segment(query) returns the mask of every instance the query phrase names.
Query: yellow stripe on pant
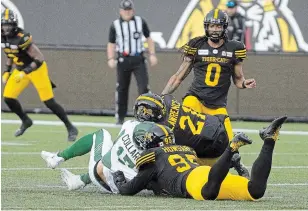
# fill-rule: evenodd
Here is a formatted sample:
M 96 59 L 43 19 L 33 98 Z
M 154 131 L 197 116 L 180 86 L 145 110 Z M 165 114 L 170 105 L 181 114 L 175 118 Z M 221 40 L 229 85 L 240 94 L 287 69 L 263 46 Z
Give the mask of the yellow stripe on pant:
M 250 194 L 248 190 L 248 184 L 249 180 L 246 178 L 228 173 L 228 174 L 222 183 L 216 200 L 243 200 L 254 201 Z M 202 190 L 208 181 L 208 177 L 211 167 L 207 166 L 199 166 L 190 172 L 187 178 L 186 183 L 186 189 L 190 196 L 196 200 L 205 200 L 202 195 Z
M 51 82 L 48 75 L 48 68 L 46 62 L 43 62 L 41 66 L 37 69 L 30 73 L 31 74 L 26 75 L 18 82 L 15 81 L 15 77 L 19 72 L 19 70 L 15 69 L 13 71 L 5 86 L 3 95 L 4 97 L 16 99 L 29 84 L 30 82 L 33 84 L 37 91 L 39 95 L 41 101 L 46 101 L 54 97 L 53 91 L 52 89 Z

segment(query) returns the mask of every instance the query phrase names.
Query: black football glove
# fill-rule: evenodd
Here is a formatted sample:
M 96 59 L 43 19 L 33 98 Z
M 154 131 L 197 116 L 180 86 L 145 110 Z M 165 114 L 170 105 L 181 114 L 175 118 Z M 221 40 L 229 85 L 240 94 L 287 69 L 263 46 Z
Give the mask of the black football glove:
M 115 171 L 117 172 L 113 173 L 113 178 L 116 186 L 119 188 L 119 186 L 120 186 L 126 183 L 126 180 L 123 172 L 121 171 Z

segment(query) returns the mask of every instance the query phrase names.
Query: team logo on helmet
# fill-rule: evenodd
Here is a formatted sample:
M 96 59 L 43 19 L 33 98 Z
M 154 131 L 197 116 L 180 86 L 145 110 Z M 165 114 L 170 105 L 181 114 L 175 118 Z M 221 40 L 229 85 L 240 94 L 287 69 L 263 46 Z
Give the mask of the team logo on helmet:
M 252 49 L 258 51 L 274 51 L 293 52 L 304 51 L 308 52 L 308 45 L 303 38 L 303 34 L 294 16 L 292 11 L 288 6 L 290 0 L 240 0 L 238 6 L 238 12 L 245 17 L 246 22 L 245 41 L 246 47 L 248 50 Z M 180 48 L 190 40 L 195 37 L 204 35 L 203 24 L 203 20 L 206 14 L 212 9 L 216 8 L 224 10 L 226 7 L 227 0 L 191 0 L 179 20 L 171 36 L 167 45 L 167 48 Z M 213 3 L 218 2 L 218 5 Z

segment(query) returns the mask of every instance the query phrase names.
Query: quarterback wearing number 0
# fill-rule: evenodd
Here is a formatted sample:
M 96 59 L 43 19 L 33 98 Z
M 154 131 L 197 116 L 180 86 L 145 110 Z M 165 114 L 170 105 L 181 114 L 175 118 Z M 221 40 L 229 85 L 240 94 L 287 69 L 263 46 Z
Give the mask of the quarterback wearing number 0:
M 242 63 L 246 56 L 246 49 L 244 44 L 240 42 L 232 40 L 228 40 L 226 32 L 228 25 L 228 15 L 220 9 L 214 9 L 207 14 L 204 20 L 205 36 L 194 38 L 182 47 L 183 57 L 183 61 L 178 71 L 171 77 L 163 91 L 162 94 L 170 94 L 174 92 L 180 84 L 193 69 L 194 77 L 189 89 L 183 100 L 183 105 L 191 108 L 195 111 L 207 114 L 214 115 L 221 114 L 228 115 L 226 108 L 228 92 L 231 84 L 231 76 L 236 87 L 241 89 L 246 88 L 253 88 L 257 85 L 254 79 L 245 79 L 242 69 Z M 225 119 L 224 124 L 230 141 L 233 137 L 233 134 L 230 119 L 229 117 Z

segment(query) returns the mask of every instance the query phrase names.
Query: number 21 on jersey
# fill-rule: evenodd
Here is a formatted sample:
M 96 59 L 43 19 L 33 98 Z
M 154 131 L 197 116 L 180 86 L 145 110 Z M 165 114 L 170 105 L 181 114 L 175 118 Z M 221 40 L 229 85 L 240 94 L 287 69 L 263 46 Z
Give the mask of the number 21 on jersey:
M 212 87 L 217 85 L 220 77 L 221 70 L 221 66 L 217 63 L 211 63 L 209 64 L 208 64 L 205 77 L 205 84 L 209 85 L 207 86 L 212 86 Z M 211 78 L 212 72 L 215 71 L 214 77 L 213 81 Z

